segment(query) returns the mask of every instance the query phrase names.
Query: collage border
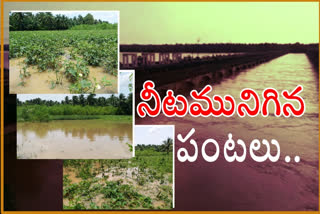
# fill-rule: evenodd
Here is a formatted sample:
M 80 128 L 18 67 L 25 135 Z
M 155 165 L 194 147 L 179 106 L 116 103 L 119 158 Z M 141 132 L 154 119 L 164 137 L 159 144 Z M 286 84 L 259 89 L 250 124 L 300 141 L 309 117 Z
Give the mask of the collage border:
M 155 0 L 120 0 L 116 1 L 104 0 L 96 0 L 92 1 L 84 0 L 21 0 L 1 0 L 1 67 L 1 83 L 0 81 L 1 89 L 1 155 L 1 187 L 0 185 L 1 193 L 1 213 L 6 214 L 35 214 L 33 213 L 42 214 L 55 214 L 66 213 L 70 214 L 87 213 L 91 213 L 93 212 L 101 214 L 116 214 L 122 212 L 129 214 L 135 214 L 140 212 L 149 213 L 160 213 L 164 214 L 172 212 L 178 214 L 186 213 L 186 211 L 148 211 L 150 210 L 142 211 L 133 211 L 129 210 L 121 211 L 58 211 L 5 211 L 4 208 L 4 2 L 22 2 L 20 3 L 29 2 L 95 2 L 159 2 Z M 245 1 L 237 0 L 220 0 L 216 1 L 208 0 L 201 0 L 197 2 L 318 2 L 319 4 L 319 0 L 307 0 L 303 1 L 299 0 L 250 0 Z M 188 214 L 199 213 L 218 214 L 216 213 L 231 214 L 254 213 L 260 212 L 258 211 L 187 211 Z M 320 213 L 319 209 L 318 211 L 260 211 L 266 214 L 275 214 L 304 213 L 308 214 L 315 213 Z M 192 0 L 166 0 L 161 2 L 195 2 Z M 318 145 L 319 143 L 318 151 L 320 151 L 320 134 L 318 137 Z M 320 172 L 318 176 L 319 188 L 320 188 Z M 320 203 L 320 198 L 318 195 L 318 210 Z M 319 125 L 320 130 L 320 117 L 318 117 Z M 318 9 L 320 14 L 320 5 Z M 319 103 L 319 112 L 320 110 L 320 101 Z M 318 161 L 320 166 L 320 157 Z M 120 26 L 118 27 L 119 31 L 120 31 Z M 320 33 L 319 36 L 319 42 L 320 40 Z M 119 59 L 120 55 L 119 53 L 118 57 Z M 319 56 L 319 62 L 320 60 L 320 54 Z M 319 79 L 320 77 L 320 71 L 319 73 Z M 318 191 L 320 195 L 320 189 Z M 120 72 L 120 69 L 117 70 Z M 120 52 L 120 48 L 118 51 Z M 319 90 L 318 95 L 319 97 Z M 320 27 L 320 21 L 319 24 Z

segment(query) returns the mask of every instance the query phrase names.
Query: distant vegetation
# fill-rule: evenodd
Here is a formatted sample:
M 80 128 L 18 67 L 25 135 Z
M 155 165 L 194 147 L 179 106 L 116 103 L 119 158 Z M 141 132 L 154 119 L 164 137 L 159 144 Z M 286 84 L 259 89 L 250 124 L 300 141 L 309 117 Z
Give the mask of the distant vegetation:
M 122 93 L 118 96 L 112 95 L 108 98 L 101 97 L 95 98 L 96 94 L 91 94 L 86 97 L 83 95 L 77 96 L 73 96 L 71 100 L 67 95 L 63 101 L 43 100 L 39 98 L 34 99 L 23 102 L 17 99 L 17 121 L 33 121 L 46 122 L 52 120 L 84 119 L 97 119 L 120 120 L 128 120 L 128 117 L 110 117 L 110 115 L 130 115 L 130 119 L 131 121 L 132 109 L 132 94 L 129 94 L 126 98 Z M 106 115 L 109 115 L 109 117 L 101 117 Z
M 136 44 L 130 45 L 123 45 L 125 44 L 120 45 L 120 52 L 176 52 L 199 53 L 225 53 L 248 52 L 254 52 L 277 51 L 300 52 L 305 52 L 311 50 L 318 50 L 318 44 L 302 44 L 298 43 L 290 44 L 265 43 L 254 44 L 254 43 L 250 44 L 240 43 L 206 43 L 204 44 L 174 44 L 152 45 L 140 45 Z
M 117 160 L 64 160 L 63 195 L 63 202 L 64 209 L 76 210 L 97 209 L 172 209 L 173 191 L 172 187 L 173 179 L 172 168 L 173 170 L 172 139 L 167 138 L 162 145 L 140 145 L 136 146 L 135 158 L 127 160 L 123 159 Z M 75 176 L 78 180 L 73 180 Z
M 89 25 L 87 24 L 77 25 L 70 28 L 70 30 L 107 30 L 112 29 L 117 30 L 117 24 L 102 23 L 102 24 Z
M 54 16 L 51 12 L 41 12 L 34 14 L 30 12 L 14 12 L 9 14 L 10 31 L 26 31 L 49 30 L 59 30 L 74 29 L 75 26 L 84 25 L 91 26 L 95 25 L 100 24 L 103 29 L 117 29 L 117 24 L 112 24 L 106 21 L 98 20 L 94 19 L 93 15 L 89 13 L 84 17 L 80 15 L 77 17 L 70 18 L 64 15 L 59 14 Z M 90 30 L 88 29 L 82 29 L 85 30 Z M 90 29 L 95 29 L 94 27 Z

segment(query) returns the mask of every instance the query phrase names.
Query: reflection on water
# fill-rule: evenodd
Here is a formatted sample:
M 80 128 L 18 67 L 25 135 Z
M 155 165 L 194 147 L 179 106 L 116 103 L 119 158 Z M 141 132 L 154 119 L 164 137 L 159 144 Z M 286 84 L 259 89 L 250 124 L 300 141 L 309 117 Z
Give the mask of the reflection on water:
M 154 119 L 150 123 L 172 124 L 176 124 L 176 134 L 180 133 L 184 136 L 193 128 L 197 129 L 194 138 L 200 146 L 208 138 L 214 138 L 220 145 L 220 155 L 218 161 L 214 163 L 207 163 L 200 160 L 195 164 L 182 163 L 176 162 L 176 173 L 181 176 L 177 178 L 176 193 L 184 192 L 183 200 L 192 200 L 194 205 L 190 205 L 189 209 L 202 209 L 215 201 L 215 205 L 211 205 L 210 209 L 227 210 L 233 209 L 240 210 L 318 210 L 318 100 L 318 73 L 314 71 L 308 59 L 305 54 L 288 54 L 243 72 L 232 78 L 226 79 L 217 85 L 213 85 L 213 91 L 211 95 L 216 94 L 223 96 L 229 94 L 233 96 L 238 104 L 240 91 L 245 88 L 252 88 L 261 95 L 262 91 L 271 86 L 279 91 L 286 90 L 292 91 L 299 83 L 305 89 L 299 94 L 304 98 L 306 106 L 306 113 L 300 118 L 292 117 L 288 118 L 271 116 L 265 118 L 260 115 L 253 118 L 249 117 L 241 118 L 235 115 L 229 118 L 223 117 L 194 118 L 190 116 L 182 118 L 167 118 L 162 116 Z M 248 148 L 253 139 L 267 139 L 270 143 L 270 139 L 275 139 L 279 142 L 281 149 L 281 156 L 278 162 L 274 163 L 269 162 L 255 163 L 247 156 L 245 163 L 226 164 L 223 155 L 223 146 L 227 139 L 228 133 L 233 133 L 233 140 L 240 139 L 244 140 Z M 186 191 L 184 186 L 195 186 L 195 179 L 180 179 L 198 174 L 197 184 L 204 183 L 208 185 L 197 186 Z M 301 157 L 300 163 L 291 162 L 287 164 L 284 160 L 286 155 L 290 156 L 292 161 L 296 155 Z M 191 197 L 201 192 L 207 192 L 206 197 Z M 186 145 L 182 145 L 187 147 L 193 155 L 194 150 Z M 274 105 L 270 102 L 270 111 Z M 177 147 L 182 147 L 181 143 L 177 143 Z M 179 202 L 179 195 L 177 195 L 177 205 Z M 240 156 L 243 151 L 239 151 Z
M 217 85 L 213 85 L 213 90 L 209 96 L 211 97 L 216 94 L 223 96 L 227 94 L 232 95 L 235 99 L 236 103 L 242 102 L 240 95 L 241 90 L 245 88 L 253 88 L 260 96 L 260 101 L 263 101 L 262 94 L 263 90 L 269 87 L 277 89 L 279 93 L 284 90 L 292 91 L 298 85 L 303 85 L 303 90 L 299 95 L 305 100 L 306 111 L 302 117 L 292 117 L 286 118 L 282 116 L 278 118 L 274 116 L 274 106 L 271 101 L 268 107 L 270 114 L 266 119 L 259 114 L 257 117 L 252 118 L 247 116 L 243 118 L 238 117 L 236 114 L 231 117 L 221 117 L 217 118 L 211 117 L 207 118 L 201 117 L 195 118 L 188 116 L 183 118 L 184 122 L 193 124 L 198 123 L 205 124 L 209 126 L 211 130 L 220 130 L 213 136 L 218 140 L 224 143 L 228 132 L 233 133 L 235 137 L 243 139 L 248 142 L 255 138 L 275 139 L 279 140 L 283 155 L 288 155 L 292 156 L 297 155 L 302 156 L 304 161 L 312 162 L 313 165 L 317 165 L 318 161 L 318 73 L 313 70 L 313 68 L 305 54 L 287 54 L 270 62 L 242 72 L 235 76 L 225 80 Z M 254 102 L 251 100 L 248 104 L 252 107 Z M 281 103 L 287 102 L 280 96 Z M 294 102 L 295 107 L 298 108 L 298 103 Z M 219 104 L 215 102 L 215 107 L 218 108 Z M 229 108 L 229 102 L 225 104 Z M 194 101 L 189 97 L 190 102 Z M 195 129 L 198 126 L 194 125 Z
M 63 120 L 59 121 L 53 121 L 46 123 L 39 123 L 35 122 L 29 123 L 17 123 L 17 158 L 26 159 L 102 159 L 132 158 L 132 154 L 129 150 L 127 143 L 131 145 L 132 143 L 132 123 L 124 123 L 112 122 L 101 120 Z
M 227 128 L 216 137 L 224 139 L 227 132 L 232 132 L 238 137 L 248 141 L 255 137 L 269 139 L 278 139 L 282 150 L 282 154 L 291 156 L 298 155 L 302 156 L 302 159 L 317 164 L 318 160 L 318 78 L 317 73 L 312 70 L 313 68 L 305 54 L 288 54 L 265 64 L 263 64 L 240 74 L 233 79 L 224 80 L 221 84 L 213 86 L 213 90 L 212 95 L 215 94 L 223 95 L 228 94 L 232 95 L 238 104 L 240 102 L 239 95 L 240 91 L 245 88 L 251 88 L 261 95 L 264 89 L 271 87 L 276 89 L 280 92 L 284 90 L 292 91 L 298 84 L 302 85 L 304 89 L 300 94 L 305 101 L 306 107 L 305 114 L 299 118 L 293 117 L 287 118 L 283 117 L 277 118 L 273 116 L 274 106 L 271 102 L 269 105 L 269 111 L 272 115 L 264 119 L 261 115 L 254 118 L 248 117 L 242 118 L 235 116 L 228 118 L 222 117 L 218 119 L 212 120 L 212 124 L 213 128 L 222 126 Z M 286 101 L 280 97 L 281 103 Z M 203 118 L 199 120 L 203 120 L 207 120 Z

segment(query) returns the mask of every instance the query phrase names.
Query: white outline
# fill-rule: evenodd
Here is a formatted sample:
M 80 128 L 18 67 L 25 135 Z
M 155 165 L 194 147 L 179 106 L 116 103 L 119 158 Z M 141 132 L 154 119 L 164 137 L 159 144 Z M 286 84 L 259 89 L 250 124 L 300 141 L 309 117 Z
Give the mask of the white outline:
M 278 100 L 280 107 L 280 113 L 278 116 L 276 113 L 276 101 L 272 100 L 274 99 L 268 99 L 273 102 L 275 108 L 274 112 L 274 116 L 278 117 L 277 118 L 281 117 L 283 113 L 282 109 L 282 105 L 280 101 L 280 95 L 277 89 L 269 87 L 267 88 L 265 88 L 262 93 L 263 100 L 260 107 L 261 115 L 266 118 L 266 117 L 270 117 L 268 116 L 272 114 L 269 113 L 269 108 L 268 110 L 269 104 L 271 102 L 267 102 L 266 104 L 266 108 L 267 114 L 263 114 L 263 107 L 266 100 L 267 100 L 264 95 L 265 91 L 270 89 L 275 90 L 277 95 L 276 99 Z M 266 96 L 268 95 L 267 93 Z
M 119 76 L 120 70 L 120 10 L 11 10 L 13 11 L 9 11 L 9 13 L 16 12 L 51 12 L 55 11 L 62 12 L 116 12 L 117 14 L 117 21 L 118 19 L 117 28 L 117 41 L 118 51 L 117 56 L 118 60 L 117 71 L 118 75 L 117 84 L 117 92 L 115 93 L 97 93 L 100 94 L 119 94 L 120 92 L 120 80 Z M 9 42 L 9 49 L 10 47 L 10 40 Z M 10 91 L 10 87 L 9 90 L 9 94 L 11 94 Z M 51 93 L 54 94 L 60 94 L 58 93 Z M 10 34 L 10 29 L 9 32 Z M 35 93 L 38 94 L 40 93 Z M 71 94 L 70 92 L 69 94 Z
M 143 88 L 140 92 L 139 94 L 141 99 L 144 102 L 140 102 L 137 106 L 137 113 L 140 118 L 144 118 L 148 115 L 150 117 L 157 117 L 162 111 L 162 101 L 160 96 L 157 90 L 155 89 L 156 87 L 155 83 L 151 80 L 146 80 L 143 84 Z M 150 88 L 154 90 L 159 99 L 159 104 L 160 108 L 159 112 L 155 115 L 150 115 L 148 111 L 145 107 L 141 107 L 141 109 L 145 114 L 145 116 L 141 115 L 140 115 L 138 110 L 140 105 L 145 104 L 152 110 L 150 111 L 155 111 L 157 107 L 156 98 L 156 96 L 151 94 L 151 95 L 150 99 L 144 99 L 142 95 L 143 91 L 146 90 L 150 90 Z M 152 100 L 153 97 L 155 100 L 155 106 L 154 108 L 150 107 L 150 106 L 147 102 L 151 100 Z M 148 83 L 152 83 L 153 85 L 153 87 L 149 87 L 148 89 L 145 85 Z M 147 91 L 146 93 L 148 93 Z
M 289 102 L 285 102 L 282 106 L 280 103 L 281 109 L 281 111 L 284 117 L 287 118 L 292 117 L 290 116 L 298 117 L 298 118 L 303 116 L 306 110 L 306 105 L 304 100 L 300 95 L 299 97 L 299 93 L 303 92 L 303 86 L 301 85 L 297 85 L 289 94 L 289 90 L 283 90 L 281 93 L 281 94 L 286 101 L 290 101 L 294 99 L 287 99 L 284 95 L 283 96 L 284 92 L 288 93 L 288 96 L 292 95 L 295 90 L 300 86 L 301 86 L 301 91 L 300 91 L 293 96 L 296 96 L 303 100 L 302 101 L 304 106 L 304 109 L 301 115 L 295 115 L 290 108 L 288 112 L 289 114 L 287 117 L 284 113 L 283 109 L 285 104 L 292 104 Z M 299 107 L 298 109 L 302 107 L 302 106 L 299 101 L 295 99 L 295 101 L 299 103 Z M 296 111 L 297 111 L 293 104 L 292 106 Z
M 132 140 L 132 157 L 135 157 L 135 150 L 134 141 L 135 133 L 134 129 L 135 125 L 135 70 L 119 70 L 119 72 L 118 76 L 120 77 L 120 73 L 131 73 L 133 74 L 132 83 L 132 101 Z M 119 92 L 118 94 L 120 94 Z M 119 85 L 120 87 L 120 84 Z
M 175 207 L 175 125 L 155 125 L 149 124 L 151 125 L 142 124 L 144 125 L 134 125 L 134 127 L 165 127 L 169 127 L 173 128 L 173 152 L 172 150 L 173 160 L 172 173 L 173 179 L 172 188 L 173 192 L 172 203 L 172 209 L 176 208 Z M 134 140 L 133 139 L 134 146 L 134 148 L 136 144 Z
M 242 101 L 243 102 L 239 102 L 236 106 L 236 110 L 237 114 L 240 118 L 244 118 L 246 115 L 253 118 L 254 117 L 258 116 L 260 113 L 260 111 L 262 115 L 262 106 L 263 102 L 261 105 L 259 94 L 253 89 L 249 88 L 245 88 L 241 90 L 239 96 Z M 254 115 L 249 114 L 249 113 L 242 104 L 247 105 L 250 111 L 254 111 L 256 107 L 256 106 L 255 104 L 255 108 L 250 108 L 250 106 L 245 102 L 250 102 L 252 99 L 256 105 L 255 100 L 254 95 L 253 96 L 250 92 L 249 96 L 250 97 L 246 100 L 242 98 L 242 92 L 243 94 L 245 90 L 253 91 L 258 98 L 258 106 L 259 104 L 258 112 Z M 240 115 L 239 110 L 241 110 L 242 111 L 244 115 L 242 116 Z M 270 103 L 267 103 L 267 107 L 268 109 L 268 104 Z M 241 106 L 241 107 L 239 106 L 240 104 Z M 263 92 L 262 95 L 263 97 Z M 268 111 L 267 113 L 269 114 Z M 243 109 L 244 107 L 244 111 Z M 278 97 L 279 99 L 279 96 Z

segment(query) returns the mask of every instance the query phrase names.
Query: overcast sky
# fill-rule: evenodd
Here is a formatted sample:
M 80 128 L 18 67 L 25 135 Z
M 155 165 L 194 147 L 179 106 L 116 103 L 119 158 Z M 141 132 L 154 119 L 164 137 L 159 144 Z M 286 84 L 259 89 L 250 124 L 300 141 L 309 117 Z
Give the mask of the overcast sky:
M 152 125 L 154 126 L 149 125 L 151 126 L 135 126 L 135 144 L 143 144 L 147 145 L 150 144 L 155 145 L 159 145 L 163 144 L 163 141 L 167 139 L 169 137 L 173 139 L 174 139 L 174 128 L 170 126 L 160 126 Z
M 19 94 L 18 93 L 17 98 L 22 101 L 38 98 L 40 98 L 44 100 L 50 100 L 59 101 L 64 100 L 67 95 L 70 98 L 75 95 L 80 95 L 78 94 L 69 94 L 71 95 L 63 94 Z M 126 97 L 130 93 L 128 85 L 129 85 L 130 81 L 129 77 L 131 73 L 132 72 L 119 72 L 120 89 L 120 93 L 123 93 Z M 111 96 L 111 94 L 96 94 L 96 98 L 100 97 L 104 97 L 107 98 Z

